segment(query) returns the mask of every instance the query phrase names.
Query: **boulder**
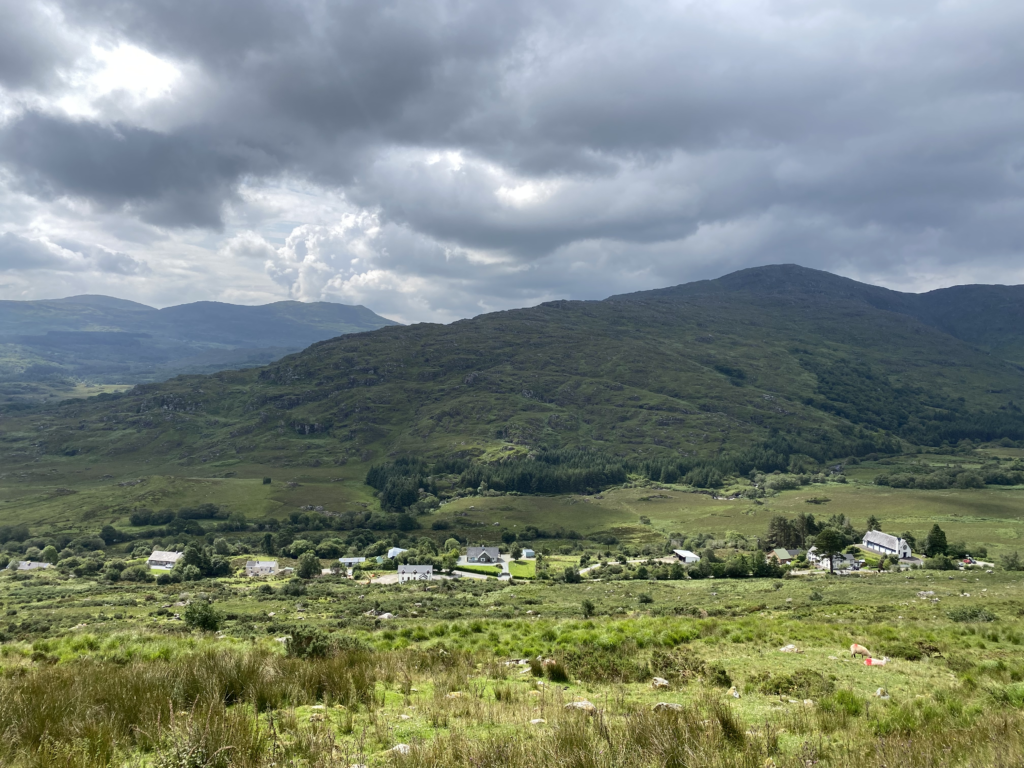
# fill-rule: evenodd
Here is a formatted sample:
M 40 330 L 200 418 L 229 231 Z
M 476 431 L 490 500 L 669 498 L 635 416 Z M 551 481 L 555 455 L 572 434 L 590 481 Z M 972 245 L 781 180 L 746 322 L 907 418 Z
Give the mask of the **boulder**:
M 666 689 L 670 687 L 669 681 L 663 678 L 659 677 L 654 677 L 652 680 L 652 688 L 657 689 Z
M 582 700 L 568 703 L 563 707 L 567 710 L 583 711 L 589 714 L 596 714 L 598 710 L 594 704 L 587 700 Z
M 659 712 L 668 711 L 683 711 L 683 706 L 677 703 L 659 702 L 653 706 L 653 711 Z

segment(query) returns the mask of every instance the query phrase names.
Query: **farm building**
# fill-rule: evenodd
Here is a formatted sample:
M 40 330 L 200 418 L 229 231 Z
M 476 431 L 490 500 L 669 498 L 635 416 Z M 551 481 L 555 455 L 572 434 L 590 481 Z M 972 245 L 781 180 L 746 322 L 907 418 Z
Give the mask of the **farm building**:
M 536 555 L 534 550 L 529 548 L 524 548 L 522 554 L 523 558 L 530 559 L 535 559 Z
M 398 570 L 399 583 L 404 583 L 408 581 L 428 581 L 433 579 L 433 565 L 399 565 Z
M 385 558 L 392 559 L 405 552 L 409 550 L 397 547 L 391 547 L 388 551 Z
M 246 576 L 252 577 L 255 576 L 266 576 L 275 575 L 278 570 L 278 565 L 277 561 L 256 561 L 248 560 L 245 565 Z
M 179 559 L 184 555 L 180 552 L 175 552 L 156 550 L 151 553 L 147 561 L 147 566 L 152 569 L 171 570 Z
M 360 565 L 366 561 L 366 557 L 344 557 L 339 559 L 340 566 L 347 567 L 353 567 Z
M 673 553 L 680 562 L 687 564 L 698 563 L 701 557 L 688 550 L 674 549 Z
M 867 550 L 889 556 L 895 555 L 901 559 L 911 558 L 912 553 L 909 544 L 903 539 L 896 536 L 878 531 L 869 531 L 864 535 L 862 546 Z
M 19 561 L 16 569 L 20 571 L 27 570 L 45 569 L 51 567 L 51 564 L 47 562 L 31 561 Z
M 472 563 L 480 563 L 489 564 L 501 562 L 500 553 L 498 547 L 468 547 L 467 552 L 467 562 Z

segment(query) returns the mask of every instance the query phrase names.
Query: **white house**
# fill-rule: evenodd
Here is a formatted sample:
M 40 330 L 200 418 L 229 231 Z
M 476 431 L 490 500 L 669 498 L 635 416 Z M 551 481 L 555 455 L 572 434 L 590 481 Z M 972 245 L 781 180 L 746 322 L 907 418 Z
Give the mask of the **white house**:
M 388 550 L 386 556 L 389 560 L 409 550 L 397 547 L 393 547 Z
M 408 581 L 427 581 L 432 580 L 433 574 L 433 565 L 399 565 L 398 570 L 399 583 L 404 583 Z
M 277 561 L 256 561 L 248 560 L 245 565 L 246 576 L 252 577 L 255 576 L 271 576 L 276 574 L 278 570 L 278 565 Z
M 673 553 L 680 562 L 687 564 L 696 563 L 700 561 L 700 557 L 694 553 L 688 550 L 674 549 Z
M 501 562 L 500 552 L 498 547 L 467 547 L 467 563 L 493 564 Z
M 147 561 L 147 566 L 152 569 L 171 570 L 179 559 L 184 556 L 182 552 L 175 552 L 156 550 L 151 553 Z
M 523 549 L 522 557 L 528 559 L 532 559 L 536 556 L 534 550 L 529 548 Z
M 902 538 L 879 531 L 869 531 L 864 535 L 862 546 L 869 551 L 876 552 L 886 556 L 894 555 L 902 559 L 910 558 L 912 554 L 909 544 Z
M 33 570 L 50 568 L 51 564 L 47 562 L 31 561 L 18 561 L 17 570 Z

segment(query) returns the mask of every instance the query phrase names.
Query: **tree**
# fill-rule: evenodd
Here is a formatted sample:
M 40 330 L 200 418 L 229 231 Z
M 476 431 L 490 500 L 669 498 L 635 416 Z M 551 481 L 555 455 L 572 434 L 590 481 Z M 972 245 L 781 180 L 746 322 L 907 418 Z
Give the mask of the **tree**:
M 1001 556 L 1001 564 L 1004 569 L 1008 571 L 1019 571 L 1024 570 L 1024 565 L 1017 551 L 1015 551 L 1011 554 Z
M 103 526 L 99 535 L 100 538 L 108 545 L 116 543 L 123 540 L 123 534 L 112 526 L 108 524 Z
M 910 547 L 912 552 L 917 549 L 917 543 L 916 536 L 912 533 L 908 531 L 904 531 L 900 536 Z
M 933 557 L 946 554 L 948 546 L 946 535 L 938 525 L 934 524 L 929 533 L 926 539 L 925 546 L 925 554 L 929 557 Z
M 867 525 L 867 529 L 870 531 L 881 531 L 881 524 L 879 520 L 873 515 L 868 518 Z
M 574 568 L 570 566 L 567 566 L 564 571 L 564 579 L 566 583 L 581 583 L 581 577 L 578 571 Z
M 584 599 L 581 604 L 582 613 L 584 618 L 589 618 L 593 616 L 595 611 L 595 606 L 593 602 L 588 599 Z
M 220 627 L 221 617 L 210 601 L 198 600 L 189 603 L 185 610 L 183 618 L 186 626 L 190 629 L 197 629 L 209 632 L 215 631 Z
M 725 566 L 725 576 L 729 578 L 745 578 L 748 574 L 748 563 L 743 555 L 737 554 L 728 561 Z
M 800 544 L 803 538 L 800 532 L 791 520 L 781 515 L 776 515 L 771 518 L 768 525 L 767 536 L 768 543 L 773 547 L 784 548 L 794 548 Z
M 56 548 L 52 545 L 47 545 L 42 551 L 40 557 L 42 561 L 53 564 L 58 563 L 59 556 Z
M 513 560 L 517 560 L 521 559 L 523 552 L 522 547 L 518 545 L 513 546 L 511 550 L 511 556 Z
M 263 537 L 261 549 L 263 553 L 271 556 L 275 554 L 277 550 L 274 535 L 268 531 Z
M 457 552 L 461 550 L 461 544 L 458 539 L 452 538 L 448 538 L 444 544 L 444 549 L 447 551 L 457 551 Z
M 322 570 L 321 560 L 316 556 L 315 552 L 307 551 L 302 554 L 299 558 L 296 572 L 299 577 L 303 579 L 310 579 L 320 575 Z
M 817 534 L 815 540 L 815 544 L 820 555 L 825 556 L 829 558 L 829 568 L 831 574 L 833 571 L 833 557 L 841 553 L 846 545 L 846 537 L 842 532 L 833 527 L 826 527 Z

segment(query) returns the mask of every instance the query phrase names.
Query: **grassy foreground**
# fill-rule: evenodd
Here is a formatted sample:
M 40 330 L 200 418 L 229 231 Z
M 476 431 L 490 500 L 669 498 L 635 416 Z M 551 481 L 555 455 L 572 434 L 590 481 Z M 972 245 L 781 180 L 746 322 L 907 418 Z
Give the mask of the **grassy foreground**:
M 370 586 L 325 576 L 298 599 L 265 592 L 262 584 L 228 579 L 203 596 L 165 587 L 78 581 L 60 594 L 47 575 L 0 578 L 7 620 L 79 622 L 45 637 L 11 640 L 0 647 L 0 763 L 15 766 L 489 766 L 1020 766 L 1024 750 L 1024 586 L 1018 574 L 980 571 L 928 573 L 714 582 L 462 583 L 441 589 L 438 585 Z M 210 598 L 226 618 L 220 634 L 189 633 L 158 605 Z M 884 667 L 868 667 L 848 655 L 852 641 L 890 659 Z M 319 631 L 319 652 L 280 641 L 302 628 Z M 389 622 L 364 615 L 370 607 L 396 614 Z M 595 617 L 583 620 L 580 605 L 590 601 Z M 652 688 L 654 676 L 668 680 L 667 688 Z M 800 653 L 780 651 L 792 643 Z

